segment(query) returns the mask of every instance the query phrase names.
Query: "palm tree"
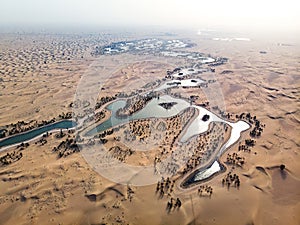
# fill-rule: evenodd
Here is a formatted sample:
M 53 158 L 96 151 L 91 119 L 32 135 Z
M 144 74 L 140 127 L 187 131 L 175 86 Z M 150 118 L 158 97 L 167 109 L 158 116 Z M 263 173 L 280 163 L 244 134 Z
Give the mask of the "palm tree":
M 283 164 L 280 165 L 280 169 L 282 172 L 285 168 L 285 165 Z

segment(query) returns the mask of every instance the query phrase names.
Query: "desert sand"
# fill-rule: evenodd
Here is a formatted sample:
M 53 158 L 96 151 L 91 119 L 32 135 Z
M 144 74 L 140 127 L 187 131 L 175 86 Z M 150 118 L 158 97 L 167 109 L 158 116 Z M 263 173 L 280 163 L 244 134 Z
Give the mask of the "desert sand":
M 226 166 L 226 171 L 205 182 L 187 189 L 180 187 L 180 179 L 176 176 L 170 178 L 174 185 L 173 191 L 161 197 L 156 191 L 156 184 L 144 186 L 137 186 L 118 184 L 103 177 L 88 164 L 79 151 L 59 157 L 58 151 L 53 151 L 63 140 L 75 138 L 72 132 L 68 133 L 63 137 L 56 137 L 54 133 L 41 142 L 35 140 L 21 150 L 15 146 L 0 152 L 0 157 L 22 151 L 22 157 L 7 165 L 0 165 L 0 224 L 231 224 L 300 224 L 300 205 L 299 104 L 299 63 L 300 43 L 286 43 L 255 39 L 248 41 L 221 41 L 195 35 L 188 38 L 197 45 L 187 50 L 203 52 L 212 56 L 229 58 L 227 63 L 215 67 L 215 72 L 203 74 L 202 79 L 217 81 L 208 85 L 221 90 L 214 99 L 214 93 L 210 93 L 210 108 L 222 98 L 224 110 L 234 116 L 249 112 L 257 117 L 265 126 L 261 137 L 255 138 L 255 145 L 250 151 L 238 151 L 239 143 L 234 144 L 219 159 Z M 21 121 L 40 120 L 48 120 L 61 114 L 73 111 L 70 107 L 80 79 L 96 59 L 89 54 L 94 47 L 112 41 L 111 37 L 97 37 L 91 38 L 67 36 L 13 35 L 4 35 L 0 36 L 0 80 L 0 126 Z M 134 63 L 123 67 L 110 77 L 99 96 L 115 95 L 130 86 L 133 90 L 153 80 L 165 78 L 167 70 L 172 70 L 174 65 L 149 61 Z M 228 188 L 222 184 L 222 180 L 230 171 L 240 177 L 240 188 L 232 186 Z M 234 153 L 246 159 L 242 167 L 226 164 L 226 155 Z M 171 198 L 179 198 L 182 204 L 179 208 L 167 210 L 167 204 Z M 140 152 L 129 163 L 137 163 L 136 160 L 141 159 L 140 163 L 148 164 L 151 160 Z M 213 189 L 211 196 L 198 193 L 199 185 L 207 185 Z M 207 101 L 206 96 L 200 89 L 196 90 L 200 98 L 194 102 L 198 104 Z M 180 90 L 182 97 L 188 96 L 193 93 L 193 89 Z M 241 143 L 248 139 L 250 130 L 246 130 L 239 141 Z M 285 165 L 284 170 L 279 169 L 281 164 Z M 101 38 L 106 41 L 98 43 Z M 110 148 L 113 141 L 107 144 Z M 143 84 L 139 82 L 143 76 Z

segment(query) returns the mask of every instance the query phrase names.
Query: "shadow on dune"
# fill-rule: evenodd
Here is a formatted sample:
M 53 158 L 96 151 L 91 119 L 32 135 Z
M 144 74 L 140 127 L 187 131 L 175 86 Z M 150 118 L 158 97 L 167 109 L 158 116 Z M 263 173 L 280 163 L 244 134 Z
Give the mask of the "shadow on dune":
M 272 188 L 271 192 L 273 200 L 275 203 L 285 205 L 293 205 L 299 203 L 300 199 L 300 180 L 293 176 L 291 171 L 284 166 L 282 165 L 275 165 L 277 166 L 265 167 L 270 171 L 272 182 Z
M 263 173 L 264 174 L 268 176 L 269 176 L 269 175 L 264 168 L 260 166 L 256 166 L 256 169 Z
M 122 197 L 124 197 L 124 195 L 121 191 L 117 189 L 116 185 L 115 185 L 111 187 L 108 187 L 103 191 L 98 194 L 89 194 L 85 195 L 90 201 L 94 202 L 99 201 L 105 198 L 106 194 L 109 194 L 109 192 L 112 192 Z

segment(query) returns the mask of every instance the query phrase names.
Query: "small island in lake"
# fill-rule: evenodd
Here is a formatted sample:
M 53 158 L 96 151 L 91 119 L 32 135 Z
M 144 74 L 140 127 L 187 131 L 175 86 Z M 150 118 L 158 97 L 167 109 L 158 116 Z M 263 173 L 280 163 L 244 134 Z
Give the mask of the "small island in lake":
M 159 103 L 160 106 L 166 109 L 171 109 L 175 104 L 176 106 L 177 102 L 169 102 L 165 103 Z

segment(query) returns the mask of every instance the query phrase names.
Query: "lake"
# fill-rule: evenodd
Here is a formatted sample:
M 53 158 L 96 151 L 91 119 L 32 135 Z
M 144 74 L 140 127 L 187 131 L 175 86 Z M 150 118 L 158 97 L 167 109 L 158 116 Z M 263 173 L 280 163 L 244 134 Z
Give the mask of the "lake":
M 0 141 L 0 147 L 11 145 L 24 142 L 34 138 L 40 135 L 55 129 L 67 129 L 75 127 L 77 125 L 74 121 L 68 120 L 64 120 L 55 123 L 46 125 L 32 130 L 14 135 L 10 137 L 8 137 Z

